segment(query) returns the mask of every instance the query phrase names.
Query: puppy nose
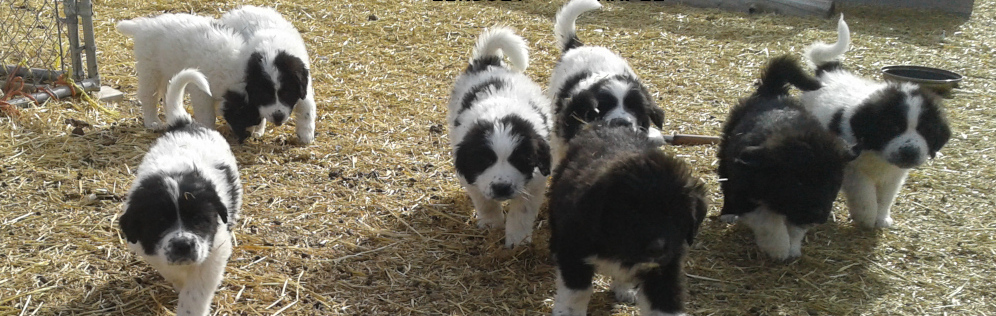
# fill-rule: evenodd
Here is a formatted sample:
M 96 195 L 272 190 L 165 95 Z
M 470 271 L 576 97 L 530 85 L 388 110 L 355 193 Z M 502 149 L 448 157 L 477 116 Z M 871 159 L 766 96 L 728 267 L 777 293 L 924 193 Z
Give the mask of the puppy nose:
M 272 114 L 273 118 L 273 121 L 275 125 L 280 126 L 284 123 L 287 117 L 286 116 L 283 112 L 276 112 Z
M 900 147 L 897 151 L 895 155 L 898 166 L 908 168 L 916 166 L 920 161 L 920 151 L 915 147 L 910 146 Z
M 622 118 L 614 118 L 609 121 L 609 126 L 614 127 L 627 127 L 632 126 L 632 124 L 629 120 Z
M 194 255 L 195 245 L 194 240 L 183 238 L 185 239 L 172 239 L 170 242 L 170 247 L 168 257 L 169 261 L 174 262 L 183 261 L 193 259 Z
M 514 192 L 511 184 L 505 183 L 495 183 L 491 185 L 492 195 L 497 199 L 506 199 L 510 197 Z

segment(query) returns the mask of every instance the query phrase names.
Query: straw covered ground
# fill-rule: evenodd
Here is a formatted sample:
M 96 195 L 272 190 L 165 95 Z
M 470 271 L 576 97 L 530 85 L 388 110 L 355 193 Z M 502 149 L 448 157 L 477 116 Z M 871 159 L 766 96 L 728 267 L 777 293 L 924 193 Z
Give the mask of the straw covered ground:
M 475 38 L 486 27 L 502 23 L 513 28 L 530 42 L 532 65 L 527 74 L 544 86 L 559 53 L 554 44 L 551 19 L 562 2 L 321 1 L 282 0 L 245 2 L 276 7 L 302 31 L 310 50 L 319 111 L 316 142 L 308 146 L 297 145 L 292 127 L 271 128 L 265 137 L 234 147 L 246 192 L 241 221 L 234 230 L 239 241 L 213 305 L 218 315 L 549 315 L 554 294 L 553 266 L 547 248 L 549 229 L 544 209 L 531 246 L 503 250 L 501 232 L 478 230 L 472 216 L 472 206 L 454 176 L 445 125 L 445 105 L 454 77 L 464 68 Z M 893 210 L 898 227 L 883 232 L 858 229 L 848 219 L 840 197 L 832 221 L 809 232 L 799 260 L 783 264 L 766 259 L 753 245 L 749 230 L 707 218 L 687 258 L 688 310 L 692 315 L 779 315 L 996 314 L 996 295 L 991 284 L 996 273 L 995 218 L 992 187 L 996 177 L 992 136 L 996 127 L 996 69 L 993 64 L 996 39 L 996 3 L 978 0 L 970 20 L 935 13 L 843 8 L 852 31 L 853 48 L 846 56 L 847 67 L 877 79 L 880 66 L 917 63 L 964 73 L 966 79 L 946 106 L 954 135 L 938 158 L 913 171 Z M 102 82 L 127 93 L 125 101 L 98 109 L 80 100 L 55 102 L 21 110 L 19 119 L 0 115 L 0 315 L 171 315 L 178 296 L 157 272 L 126 250 L 115 220 L 143 153 L 158 134 L 144 129 L 135 100 L 136 85 L 131 40 L 113 30 L 117 21 L 172 11 L 215 16 L 242 3 L 203 1 L 99 1 L 95 1 L 98 54 Z M 750 92 L 759 67 L 770 57 L 785 53 L 797 55 L 814 40 L 835 41 L 836 20 L 748 14 L 635 2 L 610 4 L 579 19 L 579 37 L 586 43 L 609 47 L 629 60 L 667 113 L 665 132 L 717 135 L 730 105 Z M 714 173 L 716 146 L 665 148 L 688 161 L 708 184 L 713 202 L 709 215 L 716 216 L 722 201 Z M 615 303 L 601 278 L 589 309 L 594 316 L 636 314 L 634 306 Z M 77 128 L 72 119 L 91 126 Z

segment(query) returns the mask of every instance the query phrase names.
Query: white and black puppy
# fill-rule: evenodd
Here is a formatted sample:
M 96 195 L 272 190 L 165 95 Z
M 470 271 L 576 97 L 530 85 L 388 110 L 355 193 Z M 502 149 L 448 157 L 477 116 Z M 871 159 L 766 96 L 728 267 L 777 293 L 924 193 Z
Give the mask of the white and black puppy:
M 820 126 L 819 121 L 795 98 L 790 96 L 787 87 L 788 82 L 809 90 L 820 89 L 820 82 L 803 71 L 797 60 L 788 56 L 771 59 L 763 71 L 761 84 L 751 96 L 740 101 L 731 111 L 723 127 L 723 138 L 718 151 L 719 164 L 717 169 L 725 199 L 720 218 L 726 221 L 739 220 L 753 230 L 759 248 L 774 259 L 783 260 L 801 255 L 801 244 L 806 231 L 811 227 L 827 221 L 842 183 L 844 168 L 855 156 L 839 138 Z
M 280 37 L 280 42 L 263 44 L 253 40 L 247 41 L 241 33 L 215 19 L 187 14 L 165 14 L 154 17 L 122 21 L 117 24 L 117 30 L 135 40 L 136 69 L 139 81 L 138 97 L 143 109 L 143 117 L 146 127 L 161 130 L 164 126 L 157 116 L 158 99 L 164 95 L 168 80 L 182 69 L 197 68 L 207 76 L 211 85 L 210 92 L 189 91 L 196 120 L 206 127 L 214 129 L 217 112 L 221 113 L 241 143 L 254 131 L 259 134 L 265 119 L 279 125 L 287 120 L 296 102 L 288 104 L 286 100 L 301 100 L 313 95 L 307 70 L 307 58 L 301 59 L 296 46 L 292 46 L 296 30 Z M 308 110 L 314 103 L 302 102 L 303 109 L 297 111 L 298 115 L 307 117 L 299 120 L 298 135 L 302 144 L 313 141 L 314 110 Z M 296 48 L 285 48 L 295 53 L 282 54 L 260 48 L 283 45 Z
M 682 267 L 686 244 L 690 246 L 707 212 L 706 192 L 703 183 L 691 174 L 691 169 L 682 161 L 661 151 L 656 143 L 646 137 L 645 132 L 634 130 L 625 119 L 617 118 L 609 122 L 599 121 L 586 125 L 569 143 L 565 157 L 554 173 L 549 194 L 549 206 L 551 231 L 550 248 L 557 265 L 557 291 L 552 315 L 586 315 L 587 306 L 593 291 L 592 282 L 595 271 L 613 276 L 612 289 L 620 301 L 636 301 L 643 315 L 682 315 L 684 297 Z
M 534 222 L 544 198 L 546 179 L 550 172 L 549 125 L 549 101 L 543 96 L 541 88 L 522 73 L 528 67 L 528 54 L 525 41 L 507 28 L 493 28 L 484 32 L 477 41 L 469 66 L 456 80 L 448 105 L 449 134 L 458 178 L 473 202 L 479 227 L 505 227 L 505 245 L 509 247 L 530 242 Z M 502 201 L 510 201 L 507 219 L 502 210 Z M 503 54 L 508 56 L 511 64 L 507 66 L 502 60 Z
M 665 143 L 659 131 L 664 121 L 664 111 L 656 105 L 654 100 L 625 59 L 606 48 L 597 46 L 584 46 L 576 35 L 575 22 L 582 13 L 600 8 L 601 4 L 596 0 L 572 0 L 557 12 L 554 30 L 562 55 L 552 74 L 547 92 L 554 103 L 554 132 L 551 138 L 554 166 L 563 158 L 566 145 L 583 126 L 588 121 L 622 119 L 635 128 L 648 130 L 650 136 L 659 144 Z
M 220 18 L 220 22 L 230 27 L 243 36 L 247 45 L 242 49 L 240 59 L 250 61 L 247 70 L 245 95 L 233 92 L 225 95 L 226 108 L 233 109 L 233 115 L 249 123 L 256 121 L 260 122 L 253 136 L 261 136 L 265 130 L 265 122 L 269 119 L 279 126 L 285 122 L 292 110 L 296 119 L 296 134 L 303 144 L 310 143 L 314 138 L 316 107 L 310 73 L 310 60 L 304 40 L 296 28 L 274 9 L 248 5 L 228 12 Z M 239 108 L 258 109 L 258 111 L 244 110 L 234 111 Z
M 817 43 L 808 48 L 806 55 L 810 62 L 817 66 L 816 74 L 823 88 L 805 92 L 800 96 L 801 101 L 820 121 L 822 125 L 848 143 L 861 149 L 861 155 L 846 167 L 843 188 L 852 219 L 860 225 L 869 228 L 887 228 L 893 225 L 890 209 L 911 168 L 921 165 L 929 158 L 933 158 L 949 139 L 951 134 L 939 97 L 934 92 L 912 83 L 880 82 L 860 77 L 844 69 L 838 59 L 848 49 L 850 38 L 848 27 L 841 16 L 838 25 L 838 41 L 834 44 Z
M 191 82 L 204 92 L 209 91 L 209 86 L 205 77 L 195 69 L 182 70 L 172 80 L 165 95 L 168 129 L 153 144 L 137 169 L 137 174 L 124 205 L 124 213 L 119 220 L 121 230 L 128 242 L 128 248 L 154 267 L 172 284 L 179 294 L 178 315 L 208 315 L 215 291 L 221 282 L 228 259 L 232 252 L 233 236 L 231 230 L 237 219 L 242 199 L 242 191 L 237 164 L 224 137 L 217 132 L 192 121 L 181 104 L 184 87 Z

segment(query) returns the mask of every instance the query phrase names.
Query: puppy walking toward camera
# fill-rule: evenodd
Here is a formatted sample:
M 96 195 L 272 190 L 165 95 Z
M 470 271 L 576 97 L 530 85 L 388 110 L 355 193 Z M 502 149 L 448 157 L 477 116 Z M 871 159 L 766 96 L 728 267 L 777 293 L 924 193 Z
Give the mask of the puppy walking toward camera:
M 552 74 L 547 94 L 554 102 L 554 131 L 551 141 L 554 166 L 563 158 L 567 144 L 586 123 L 601 120 L 621 119 L 633 127 L 649 131 L 648 135 L 659 144 L 664 144 L 664 139 L 659 130 L 662 126 L 664 118 L 664 111 L 656 105 L 654 100 L 625 59 L 604 47 L 592 46 L 584 46 L 576 36 L 575 22 L 581 14 L 602 7 L 598 0 L 572 0 L 557 12 L 554 30 L 562 55 Z
M 305 43 L 298 30 L 277 11 L 271 8 L 247 5 L 228 12 L 218 20 L 240 34 L 246 42 L 239 59 L 250 60 L 249 71 L 256 72 L 256 76 L 247 77 L 246 95 L 234 94 L 225 94 L 226 104 L 231 107 L 258 108 L 260 111 L 244 111 L 247 115 L 244 119 L 247 125 L 259 120 L 252 136 L 261 137 L 265 130 L 265 124 L 268 119 L 278 126 L 284 123 L 291 111 L 296 116 L 296 134 L 303 144 L 310 143 L 314 138 L 316 111 L 313 86 L 310 74 L 310 60 Z
M 620 301 L 637 301 L 642 315 L 683 315 L 683 281 L 682 268 L 686 244 L 690 245 L 707 211 L 706 193 L 703 183 L 692 175 L 689 167 L 682 161 L 664 153 L 641 131 L 633 130 L 630 124 L 621 118 L 609 122 L 599 121 L 586 126 L 570 141 L 565 158 L 555 171 L 549 193 L 549 204 L 551 231 L 550 248 L 557 265 L 557 291 L 552 315 L 586 315 L 587 305 L 593 292 L 592 283 L 595 270 L 613 277 L 612 289 Z
M 869 228 L 889 228 L 894 224 L 889 212 L 910 170 L 922 164 L 929 158 L 933 158 L 949 139 L 951 132 L 941 105 L 941 99 L 933 92 L 912 83 L 880 82 L 862 78 L 844 69 L 839 59 L 848 48 L 850 39 L 849 29 L 842 16 L 838 23 L 838 41 L 833 44 L 817 43 L 808 48 L 806 55 L 809 61 L 816 66 L 816 75 L 822 86 L 819 90 L 807 89 L 800 97 L 804 105 L 815 114 L 824 127 L 861 151 L 861 155 L 847 166 L 844 177 L 843 188 L 851 217 L 859 225 Z
M 303 42 L 295 29 L 285 29 L 290 24 L 280 18 L 283 23 L 266 21 L 273 16 L 236 12 L 223 21 L 187 14 L 165 14 L 149 18 L 138 18 L 117 23 L 117 30 L 133 39 L 139 85 L 138 97 L 142 107 L 145 127 L 160 130 L 165 126 L 158 118 L 157 107 L 159 98 L 165 93 L 168 80 L 182 69 L 197 68 L 207 76 L 211 85 L 210 91 L 190 91 L 190 97 L 196 120 L 203 126 L 214 129 L 217 112 L 221 113 L 239 141 L 242 142 L 252 134 L 261 135 L 267 119 L 277 125 L 285 123 L 293 110 L 298 118 L 297 130 L 300 143 L 307 144 L 313 140 L 315 111 L 307 55 Z M 225 23 L 241 26 L 254 25 L 236 30 Z M 239 19 L 258 19 L 251 21 L 243 21 Z
M 820 82 L 803 72 L 797 60 L 786 56 L 773 58 L 764 69 L 760 85 L 750 97 L 741 100 L 731 111 L 723 127 L 723 138 L 718 151 L 718 173 L 725 199 L 720 218 L 731 223 L 738 219 L 753 230 L 758 247 L 773 259 L 782 260 L 800 256 L 802 239 L 809 228 L 827 221 L 841 186 L 845 165 L 856 156 L 835 136 L 821 127 L 817 118 L 807 111 L 798 100 L 790 96 L 787 87 L 788 82 L 810 90 L 820 89 Z
M 124 206 L 124 212 L 119 221 L 121 230 L 128 242 L 128 248 L 154 267 L 180 293 L 176 315 L 208 315 L 215 290 L 220 285 L 228 259 L 232 252 L 233 237 L 231 230 L 237 220 L 242 198 L 242 191 L 237 164 L 225 139 L 217 132 L 192 121 L 181 104 L 184 87 L 190 82 L 205 92 L 210 90 L 204 74 L 190 68 L 180 72 L 171 80 L 165 96 L 168 128 L 149 149 L 137 171 L 137 175 Z
M 493 28 L 484 32 L 477 41 L 468 67 L 456 80 L 448 106 L 448 122 L 456 172 L 460 181 L 474 204 L 479 227 L 505 227 L 505 246 L 512 247 L 530 242 L 534 222 L 544 198 L 546 179 L 550 172 L 550 151 L 547 139 L 549 134 L 549 102 L 543 95 L 540 87 L 522 73 L 528 67 L 528 55 L 525 41 L 507 28 Z M 502 201 L 510 201 L 507 217 L 503 214 Z M 506 65 L 502 60 L 503 54 L 508 56 L 510 64 Z

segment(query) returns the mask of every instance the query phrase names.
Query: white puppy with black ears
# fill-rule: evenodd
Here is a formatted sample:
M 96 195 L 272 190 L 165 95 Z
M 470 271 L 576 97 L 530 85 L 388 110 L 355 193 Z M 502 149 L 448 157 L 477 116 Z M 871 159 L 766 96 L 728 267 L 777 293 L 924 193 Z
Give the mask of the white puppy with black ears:
M 522 73 L 528 67 L 528 54 L 525 41 L 507 28 L 493 28 L 484 32 L 477 41 L 468 67 L 456 80 L 448 106 L 448 122 L 456 172 L 461 183 L 474 203 L 479 227 L 505 227 L 505 246 L 510 247 L 530 242 L 534 222 L 544 198 L 546 179 L 550 173 L 549 126 L 549 101 L 543 96 L 541 88 Z M 507 219 L 502 210 L 502 201 L 510 201 Z M 503 61 L 503 54 L 508 56 L 511 63 L 508 67 Z
M 246 41 L 246 45 L 241 54 L 243 59 L 260 62 L 259 66 L 265 73 L 255 80 L 247 81 L 246 96 L 233 95 L 231 100 L 226 94 L 226 101 L 230 103 L 247 102 L 248 106 L 260 108 L 261 121 L 254 132 L 254 136 L 261 136 L 265 130 L 265 121 L 271 117 L 276 125 L 281 125 L 286 118 L 286 109 L 292 109 L 296 119 L 296 132 L 302 143 L 310 143 L 314 137 L 316 113 L 316 107 L 310 73 L 310 60 L 304 40 L 296 28 L 278 12 L 271 8 L 247 5 L 228 12 L 219 19 L 224 24 L 241 34 Z M 275 99 L 268 96 L 275 95 Z
M 838 59 L 848 49 L 850 38 L 848 27 L 841 16 L 838 25 L 838 40 L 835 44 L 816 43 L 807 49 L 806 56 L 817 68 L 815 73 L 823 88 L 804 92 L 800 98 L 803 103 L 821 122 L 825 127 L 862 152 L 859 156 L 846 167 L 842 186 L 852 219 L 860 225 L 869 228 L 887 228 L 893 225 L 890 209 L 911 168 L 921 165 L 929 158 L 933 158 L 949 139 L 951 132 L 941 105 L 941 100 L 934 92 L 911 83 L 879 82 L 860 77 L 844 69 Z
M 656 144 L 664 144 L 664 139 L 659 130 L 662 126 L 664 118 L 664 111 L 656 105 L 652 95 L 646 89 L 625 59 L 606 48 L 597 46 L 584 46 L 576 36 L 575 22 L 582 13 L 601 8 L 601 4 L 596 0 L 572 0 L 557 12 L 554 30 L 562 55 L 552 74 L 547 92 L 549 98 L 554 99 L 554 127 L 551 139 L 554 166 L 563 158 L 568 143 L 586 123 L 598 120 L 623 120 L 636 129 L 644 130 Z
M 154 143 L 142 160 L 124 206 L 124 214 L 118 219 L 121 230 L 127 240 L 129 249 L 154 267 L 179 292 L 178 315 L 208 315 L 215 290 L 220 285 L 228 259 L 232 252 L 233 236 L 231 230 L 237 219 L 242 199 L 242 190 L 236 161 L 227 142 L 219 133 L 192 121 L 181 105 L 184 87 L 191 82 L 203 91 L 208 91 L 209 87 L 204 75 L 196 70 L 188 69 L 180 72 L 171 80 L 165 98 L 168 128 Z

